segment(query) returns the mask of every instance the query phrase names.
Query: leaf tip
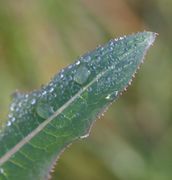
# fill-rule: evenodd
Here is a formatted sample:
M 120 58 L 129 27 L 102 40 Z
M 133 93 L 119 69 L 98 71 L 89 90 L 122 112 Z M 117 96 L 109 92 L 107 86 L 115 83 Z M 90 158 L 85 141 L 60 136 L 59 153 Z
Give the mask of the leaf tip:
M 148 46 L 148 48 L 152 45 L 153 45 L 154 42 L 158 34 L 158 33 L 153 32 L 149 31 L 145 31 L 146 35 L 145 38 L 147 42 Z

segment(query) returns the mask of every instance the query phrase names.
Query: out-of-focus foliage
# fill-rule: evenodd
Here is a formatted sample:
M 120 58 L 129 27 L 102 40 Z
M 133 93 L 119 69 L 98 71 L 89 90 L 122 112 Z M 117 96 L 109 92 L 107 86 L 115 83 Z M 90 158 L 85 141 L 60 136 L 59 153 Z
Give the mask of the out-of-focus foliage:
M 89 138 L 74 145 L 64 153 L 52 175 L 52 179 L 72 180 L 79 179 L 86 180 L 90 179 L 99 180 L 133 180 L 137 179 L 150 180 L 172 180 L 172 157 L 171 153 L 172 149 L 172 112 L 171 108 L 172 102 L 172 66 L 171 35 L 172 25 L 171 21 L 172 15 L 172 0 L 75 0 L 44 0 L 40 1 L 36 0 L 24 1 L 5 0 L 0 2 L 0 111 L 1 125 L 7 113 L 9 101 L 9 95 L 16 89 L 27 91 L 37 88 L 43 83 L 48 82 L 50 78 L 60 69 L 70 63 L 80 55 L 98 45 L 105 42 L 109 39 L 121 35 L 144 30 L 144 29 L 154 31 L 160 34 L 159 39 L 154 47 L 150 52 L 144 65 L 132 86 L 124 96 L 109 109 L 105 117 L 98 121 Z

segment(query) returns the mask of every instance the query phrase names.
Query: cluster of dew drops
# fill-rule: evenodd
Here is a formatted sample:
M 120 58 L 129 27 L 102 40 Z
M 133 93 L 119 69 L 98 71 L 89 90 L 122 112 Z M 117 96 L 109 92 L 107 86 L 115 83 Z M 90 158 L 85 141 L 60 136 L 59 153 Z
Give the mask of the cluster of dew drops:
M 6 124 L 6 126 L 10 126 L 17 120 L 16 115 L 20 118 L 28 112 L 31 107 L 35 105 L 35 104 L 40 107 L 36 108 L 37 112 L 37 114 L 43 118 L 46 118 L 44 114 L 45 111 L 51 111 L 53 114 L 53 107 L 44 105 L 37 103 L 38 99 L 40 99 L 45 96 L 49 97 L 50 102 L 51 100 L 51 98 L 56 98 L 56 93 L 53 93 L 56 87 L 56 80 L 52 80 L 48 85 L 44 87 L 39 91 L 33 91 L 32 93 L 28 94 L 24 94 L 16 93 L 15 97 L 11 105 L 10 106 L 10 111 L 8 115 L 8 120 Z M 73 80 L 79 84 L 81 85 L 85 83 L 90 75 L 91 73 L 87 68 L 86 66 L 82 65 L 80 67 L 80 60 L 75 63 L 75 66 L 79 66 L 72 79 Z M 64 78 L 64 69 L 62 69 L 60 73 L 58 75 L 58 81 L 63 80 Z M 63 89 L 63 83 L 60 84 L 62 91 Z M 73 66 L 71 65 L 67 67 L 70 69 Z M 27 110 L 23 108 L 23 107 L 27 107 Z
M 39 91 L 32 91 L 34 92 L 28 94 L 24 94 L 16 93 L 18 97 L 12 103 L 10 107 L 10 111 L 8 115 L 8 120 L 6 124 L 6 126 L 10 126 L 15 122 L 17 118 L 16 118 L 15 114 L 19 114 L 18 117 L 20 118 L 25 114 L 26 114 L 30 107 L 35 105 L 40 97 L 47 96 L 50 94 L 52 94 L 56 87 L 56 80 L 53 81 L 55 82 L 51 81 L 48 85 L 48 89 L 45 85 L 45 88 L 44 88 Z M 84 57 L 80 57 L 80 59 L 74 64 L 68 66 L 67 68 L 69 69 L 73 67 L 74 66 L 79 68 L 75 68 L 74 73 L 72 80 L 79 84 L 79 85 L 83 85 L 87 80 L 91 74 L 91 72 L 83 62 L 82 64 L 83 60 L 86 63 L 91 63 L 92 58 L 88 53 L 88 56 Z M 46 119 L 44 112 L 45 112 L 45 108 L 52 113 L 54 112 L 53 107 L 44 105 L 38 108 L 37 109 L 37 114 L 42 117 Z M 126 36 L 122 37 L 118 38 L 120 39 L 116 39 L 109 41 L 109 51 L 113 51 L 116 42 L 119 41 L 123 40 Z M 56 76 L 58 80 L 63 80 L 64 78 L 64 70 L 66 69 L 62 69 L 60 73 Z M 112 94 L 108 94 L 105 98 L 107 100 L 111 100 Z M 104 47 L 102 46 L 98 46 L 97 49 L 100 48 L 103 53 L 104 51 Z M 98 60 L 100 61 L 102 56 L 98 56 Z M 52 98 L 56 98 L 56 94 L 54 93 Z M 118 91 L 116 91 L 115 93 L 116 97 L 118 95 Z M 27 110 L 22 108 L 22 107 L 26 107 L 26 103 L 27 105 Z M 95 66 L 92 66 L 93 70 L 95 69 Z M 61 88 L 63 88 L 63 86 L 61 83 Z M 90 89 L 91 91 L 91 86 Z M 39 107 L 39 102 L 38 105 Z

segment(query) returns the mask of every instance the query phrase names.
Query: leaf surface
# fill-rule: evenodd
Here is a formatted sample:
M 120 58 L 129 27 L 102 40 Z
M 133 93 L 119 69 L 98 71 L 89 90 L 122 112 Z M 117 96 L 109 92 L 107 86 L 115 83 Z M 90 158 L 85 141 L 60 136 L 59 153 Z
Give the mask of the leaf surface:
M 15 93 L 10 109 L 9 116 L 6 126 L 1 129 L 0 134 L 0 180 L 7 179 L 11 180 L 15 179 L 30 180 L 46 179 L 51 168 L 56 159 L 65 147 L 77 139 L 87 137 L 91 126 L 97 117 L 112 103 L 131 82 L 133 76 L 140 65 L 143 61 L 144 56 L 150 46 L 155 40 L 156 34 L 151 32 L 142 32 L 110 41 L 106 44 L 98 47 L 94 50 L 80 57 L 75 63 L 70 65 L 54 76 L 50 83 L 44 86 L 40 89 L 27 94 L 21 93 Z

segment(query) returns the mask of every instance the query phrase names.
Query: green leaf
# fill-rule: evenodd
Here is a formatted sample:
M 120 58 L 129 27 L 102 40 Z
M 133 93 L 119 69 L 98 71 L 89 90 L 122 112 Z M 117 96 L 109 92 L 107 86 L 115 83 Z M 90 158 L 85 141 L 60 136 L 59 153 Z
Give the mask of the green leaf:
M 21 93 L 15 93 L 10 109 L 9 116 L 6 126 L 1 129 L 0 138 L 0 180 L 7 179 L 11 180 L 15 179 L 30 180 L 46 179 L 53 164 L 64 148 L 75 140 L 81 138 L 88 137 L 90 128 L 97 117 L 112 103 L 131 82 L 132 77 L 142 62 L 145 54 L 154 41 L 156 34 L 151 32 L 142 32 L 110 41 L 103 46 L 101 46 L 79 58 L 74 64 L 70 65 L 64 69 L 53 78 L 50 83 L 44 86 L 40 89 L 27 94 Z

